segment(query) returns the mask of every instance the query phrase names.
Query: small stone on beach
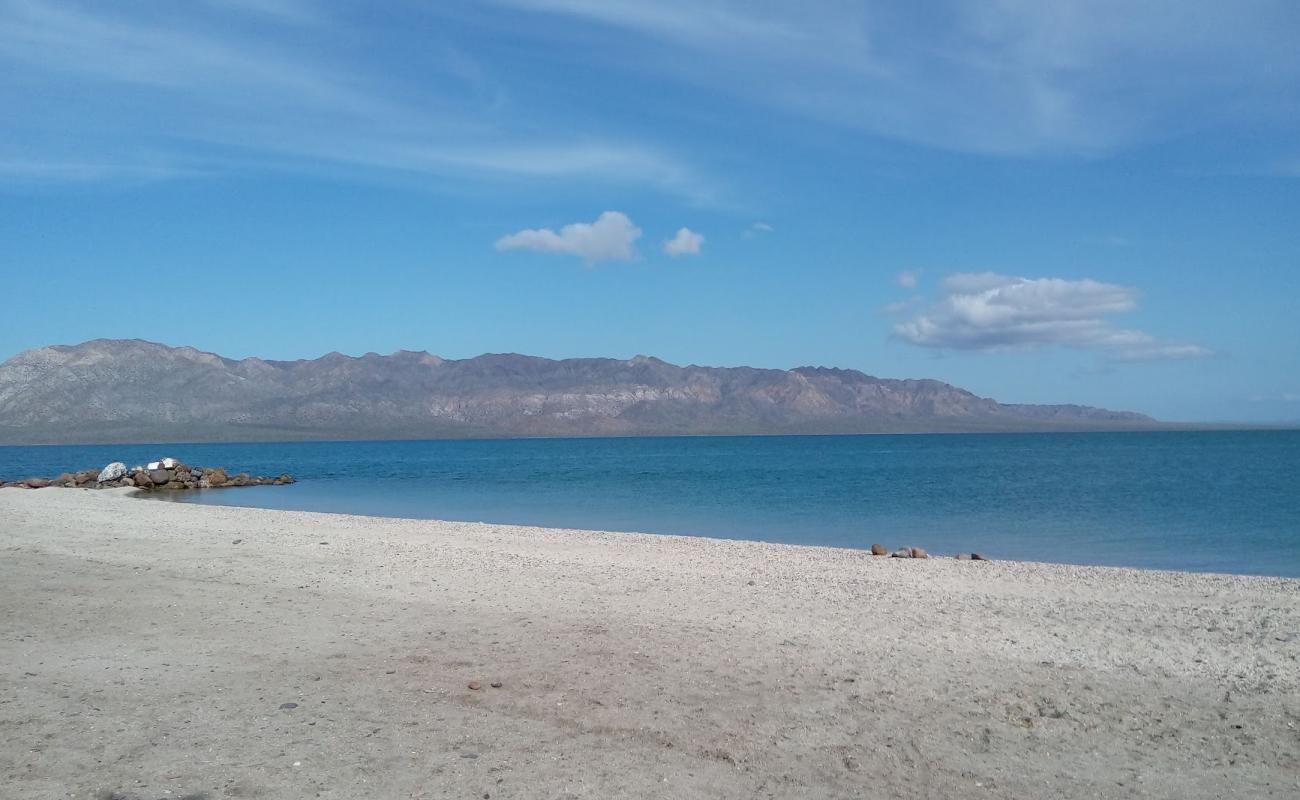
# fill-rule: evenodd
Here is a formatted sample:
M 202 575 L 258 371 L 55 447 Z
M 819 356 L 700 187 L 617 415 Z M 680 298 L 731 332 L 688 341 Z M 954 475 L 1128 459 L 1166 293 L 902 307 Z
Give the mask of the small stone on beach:
M 891 555 L 892 558 L 911 558 L 912 556 L 911 549 L 906 547 L 895 550 Z
M 872 544 L 870 550 L 873 556 L 883 556 L 888 554 L 888 550 L 884 545 L 876 543 L 877 544 Z
M 924 559 L 929 557 L 928 553 L 924 548 L 914 547 L 911 550 L 911 557 L 914 558 Z
M 481 683 L 478 681 L 470 681 L 468 684 L 468 689 L 477 691 L 481 688 Z
M 298 707 L 298 703 L 287 702 L 282 704 L 278 707 L 282 710 L 289 710 L 294 709 Z

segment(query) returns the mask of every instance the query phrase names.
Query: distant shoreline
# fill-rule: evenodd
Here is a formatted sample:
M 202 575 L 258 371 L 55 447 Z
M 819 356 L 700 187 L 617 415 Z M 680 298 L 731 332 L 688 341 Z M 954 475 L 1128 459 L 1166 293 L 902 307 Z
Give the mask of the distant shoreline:
M 374 436 L 360 435 L 356 437 L 272 435 L 268 438 L 128 438 L 87 441 L 21 441 L 0 439 L 0 447 L 35 447 L 137 445 L 263 444 L 292 443 L 328 443 L 440 441 L 499 441 L 639 439 L 743 438 L 853 437 L 884 436 L 979 436 L 1002 435 L 1103 434 L 1202 432 L 1268 432 L 1300 430 L 1300 422 L 1271 424 L 1229 423 L 1174 423 L 1121 427 L 1073 427 L 1003 430 L 926 430 L 807 433 L 774 432 L 764 433 L 606 434 L 578 435 L 540 435 Z

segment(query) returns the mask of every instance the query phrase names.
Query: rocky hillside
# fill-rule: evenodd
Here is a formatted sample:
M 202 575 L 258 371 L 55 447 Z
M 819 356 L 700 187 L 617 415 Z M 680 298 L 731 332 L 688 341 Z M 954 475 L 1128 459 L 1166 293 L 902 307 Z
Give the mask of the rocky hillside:
M 97 340 L 74 346 L 52 346 L 24 352 L 0 365 L 0 443 L 506 436 L 548 436 L 1098 429 L 1144 427 L 1155 423 L 1144 415 L 1085 407 L 1004 405 L 938 381 L 879 379 L 856 371 L 813 367 L 785 370 L 676 366 L 654 358 L 554 360 L 511 354 L 448 361 L 421 351 L 351 357 L 336 353 L 301 361 L 233 360 L 186 347 L 171 347 L 138 340 Z

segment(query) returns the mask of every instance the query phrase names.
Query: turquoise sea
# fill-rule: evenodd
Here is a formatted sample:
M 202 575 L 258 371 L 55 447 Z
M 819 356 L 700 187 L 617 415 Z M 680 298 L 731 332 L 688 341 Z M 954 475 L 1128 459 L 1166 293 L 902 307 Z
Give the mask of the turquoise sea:
M 940 555 L 973 550 L 994 558 L 1300 577 L 1300 431 L 1195 432 L 489 440 L 0 447 L 0 477 L 11 479 L 96 467 L 117 459 L 132 464 L 171 455 L 193 465 L 223 466 L 256 474 L 292 473 L 301 481 L 293 486 L 211 490 L 173 498 L 181 502 L 693 535 L 847 547 L 918 545 Z

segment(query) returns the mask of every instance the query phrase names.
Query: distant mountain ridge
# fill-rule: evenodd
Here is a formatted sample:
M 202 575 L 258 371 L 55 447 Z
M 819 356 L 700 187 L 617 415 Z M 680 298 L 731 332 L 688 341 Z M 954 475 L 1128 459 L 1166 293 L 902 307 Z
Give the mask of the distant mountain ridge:
M 595 358 L 555 360 L 512 354 L 490 354 L 457 361 L 412 351 L 354 357 L 333 353 L 309 361 L 233 360 L 187 347 L 171 347 L 146 341 L 100 339 L 73 346 L 49 346 L 23 352 L 0 365 L 0 442 L 17 443 L 546 436 L 845 433 L 1127 429 L 1159 426 L 1143 414 L 1072 405 L 1008 405 L 938 381 L 879 379 L 854 370 L 802 366 L 793 370 L 678 366 L 645 355 L 626 360 Z

